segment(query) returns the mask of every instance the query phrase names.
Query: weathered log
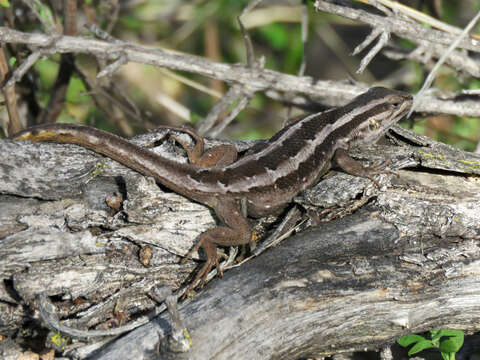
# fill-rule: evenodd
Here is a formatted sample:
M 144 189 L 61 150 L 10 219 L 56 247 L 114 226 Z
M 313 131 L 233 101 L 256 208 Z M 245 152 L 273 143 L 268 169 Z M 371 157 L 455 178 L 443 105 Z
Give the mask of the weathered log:
M 180 314 L 194 344 L 186 354 L 162 354 L 163 358 L 294 358 L 382 348 L 403 334 L 441 327 L 478 331 L 480 303 L 479 250 L 476 242 L 480 237 L 480 184 L 475 176 L 479 174 L 480 156 L 463 152 L 396 128 L 395 145 L 380 145 L 353 151 L 354 155 L 371 161 L 390 158 L 399 176 L 381 174 L 382 189 L 377 189 L 370 181 L 339 173 L 329 177 L 295 201 L 319 220 L 352 214 L 304 231 L 226 273 L 224 279 L 215 279 L 192 300 L 180 304 Z M 4 281 L 0 288 L 1 334 L 12 334 L 37 315 L 35 298 L 39 294 L 47 294 L 64 326 L 80 329 L 93 329 L 103 326 L 116 326 L 136 318 L 156 305 L 148 293 L 153 287 L 165 285 L 177 290 L 195 268 L 195 261 L 178 264 L 200 233 L 215 223 L 209 209 L 159 187 L 155 182 L 110 160 L 73 145 L 37 144 L 0 140 L 0 209 L 0 273 Z M 94 345 L 67 345 L 67 352 L 83 358 L 136 358 L 156 353 L 159 341 L 165 337 L 171 324 L 168 316 L 161 316 L 115 341 L 103 342 L 99 351 L 91 352 Z M 158 141 L 165 136 L 153 133 L 136 140 L 145 145 L 156 139 L 162 154 L 180 156 L 168 141 Z M 146 247 L 151 251 L 151 259 L 138 253 Z M 240 143 L 239 147 L 244 150 L 249 144 Z M 99 340 L 90 337 L 89 344 Z

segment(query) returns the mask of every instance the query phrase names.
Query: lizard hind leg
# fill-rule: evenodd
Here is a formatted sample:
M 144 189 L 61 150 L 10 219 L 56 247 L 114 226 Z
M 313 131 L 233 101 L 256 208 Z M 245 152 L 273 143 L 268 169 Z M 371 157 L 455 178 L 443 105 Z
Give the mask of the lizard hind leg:
M 202 233 L 198 242 L 180 263 L 185 263 L 190 256 L 201 247 L 204 251 L 207 259 L 205 263 L 198 272 L 193 280 L 185 291 L 184 296 L 185 296 L 195 287 L 200 279 L 200 288 L 205 284 L 207 276 L 211 269 L 216 266 L 219 276 L 223 276 L 222 268 L 220 268 L 217 256 L 217 245 L 222 246 L 233 246 L 247 244 L 252 239 L 252 231 L 245 216 L 243 216 L 240 210 L 239 201 L 222 199 L 214 208 L 217 215 L 225 225 L 215 227 Z

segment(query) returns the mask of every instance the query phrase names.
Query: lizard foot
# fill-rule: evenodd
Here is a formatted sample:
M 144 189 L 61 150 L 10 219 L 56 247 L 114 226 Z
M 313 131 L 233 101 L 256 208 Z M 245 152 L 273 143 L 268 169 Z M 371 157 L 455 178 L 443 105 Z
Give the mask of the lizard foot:
M 214 266 L 216 268 L 219 276 L 223 278 L 223 272 L 219 264 L 217 253 L 217 249 L 216 245 L 212 242 L 204 238 L 202 238 L 188 254 L 182 259 L 180 263 L 183 264 L 188 260 L 195 251 L 197 251 L 200 246 L 204 249 L 207 259 L 205 263 L 198 272 L 193 280 L 189 284 L 181 298 L 183 299 L 196 287 L 202 288 L 205 284 L 207 280 L 207 276 Z

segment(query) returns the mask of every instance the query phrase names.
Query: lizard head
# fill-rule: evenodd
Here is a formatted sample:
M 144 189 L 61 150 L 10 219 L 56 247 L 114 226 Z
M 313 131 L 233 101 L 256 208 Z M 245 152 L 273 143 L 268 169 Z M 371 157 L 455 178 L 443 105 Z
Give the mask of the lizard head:
M 410 108 L 413 100 L 410 94 L 381 87 L 374 87 L 357 97 L 352 103 L 356 104 L 356 114 L 352 120 L 351 132 L 349 138 L 349 146 L 356 146 L 370 144 L 375 142 L 394 124 L 404 117 Z

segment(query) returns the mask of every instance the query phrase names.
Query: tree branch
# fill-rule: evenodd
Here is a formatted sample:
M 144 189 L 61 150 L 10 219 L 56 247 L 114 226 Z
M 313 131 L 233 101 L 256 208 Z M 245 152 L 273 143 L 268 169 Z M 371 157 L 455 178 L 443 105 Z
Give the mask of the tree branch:
M 281 73 L 266 69 L 250 68 L 245 65 L 219 63 L 191 55 L 174 53 L 161 49 L 150 49 L 135 45 L 127 45 L 77 37 L 63 36 L 57 37 L 41 34 L 23 33 L 0 26 L 0 41 L 14 43 L 20 43 L 42 48 L 47 53 L 63 53 L 67 52 L 86 53 L 113 61 L 117 60 L 118 56 L 125 56 L 128 61 L 149 64 L 170 69 L 190 72 L 236 84 L 240 84 L 244 90 L 253 93 L 261 90 L 269 97 L 279 100 L 284 100 L 300 106 L 309 104 L 313 101 L 320 102 L 330 106 L 337 106 L 345 103 L 366 90 L 367 86 L 362 84 L 349 84 L 341 82 L 314 80 L 310 77 L 299 77 Z M 480 116 L 480 103 L 474 99 L 465 98 L 457 99 L 454 93 L 440 98 L 431 94 L 424 97 L 422 103 L 418 107 L 419 112 L 438 112 L 466 116 Z

